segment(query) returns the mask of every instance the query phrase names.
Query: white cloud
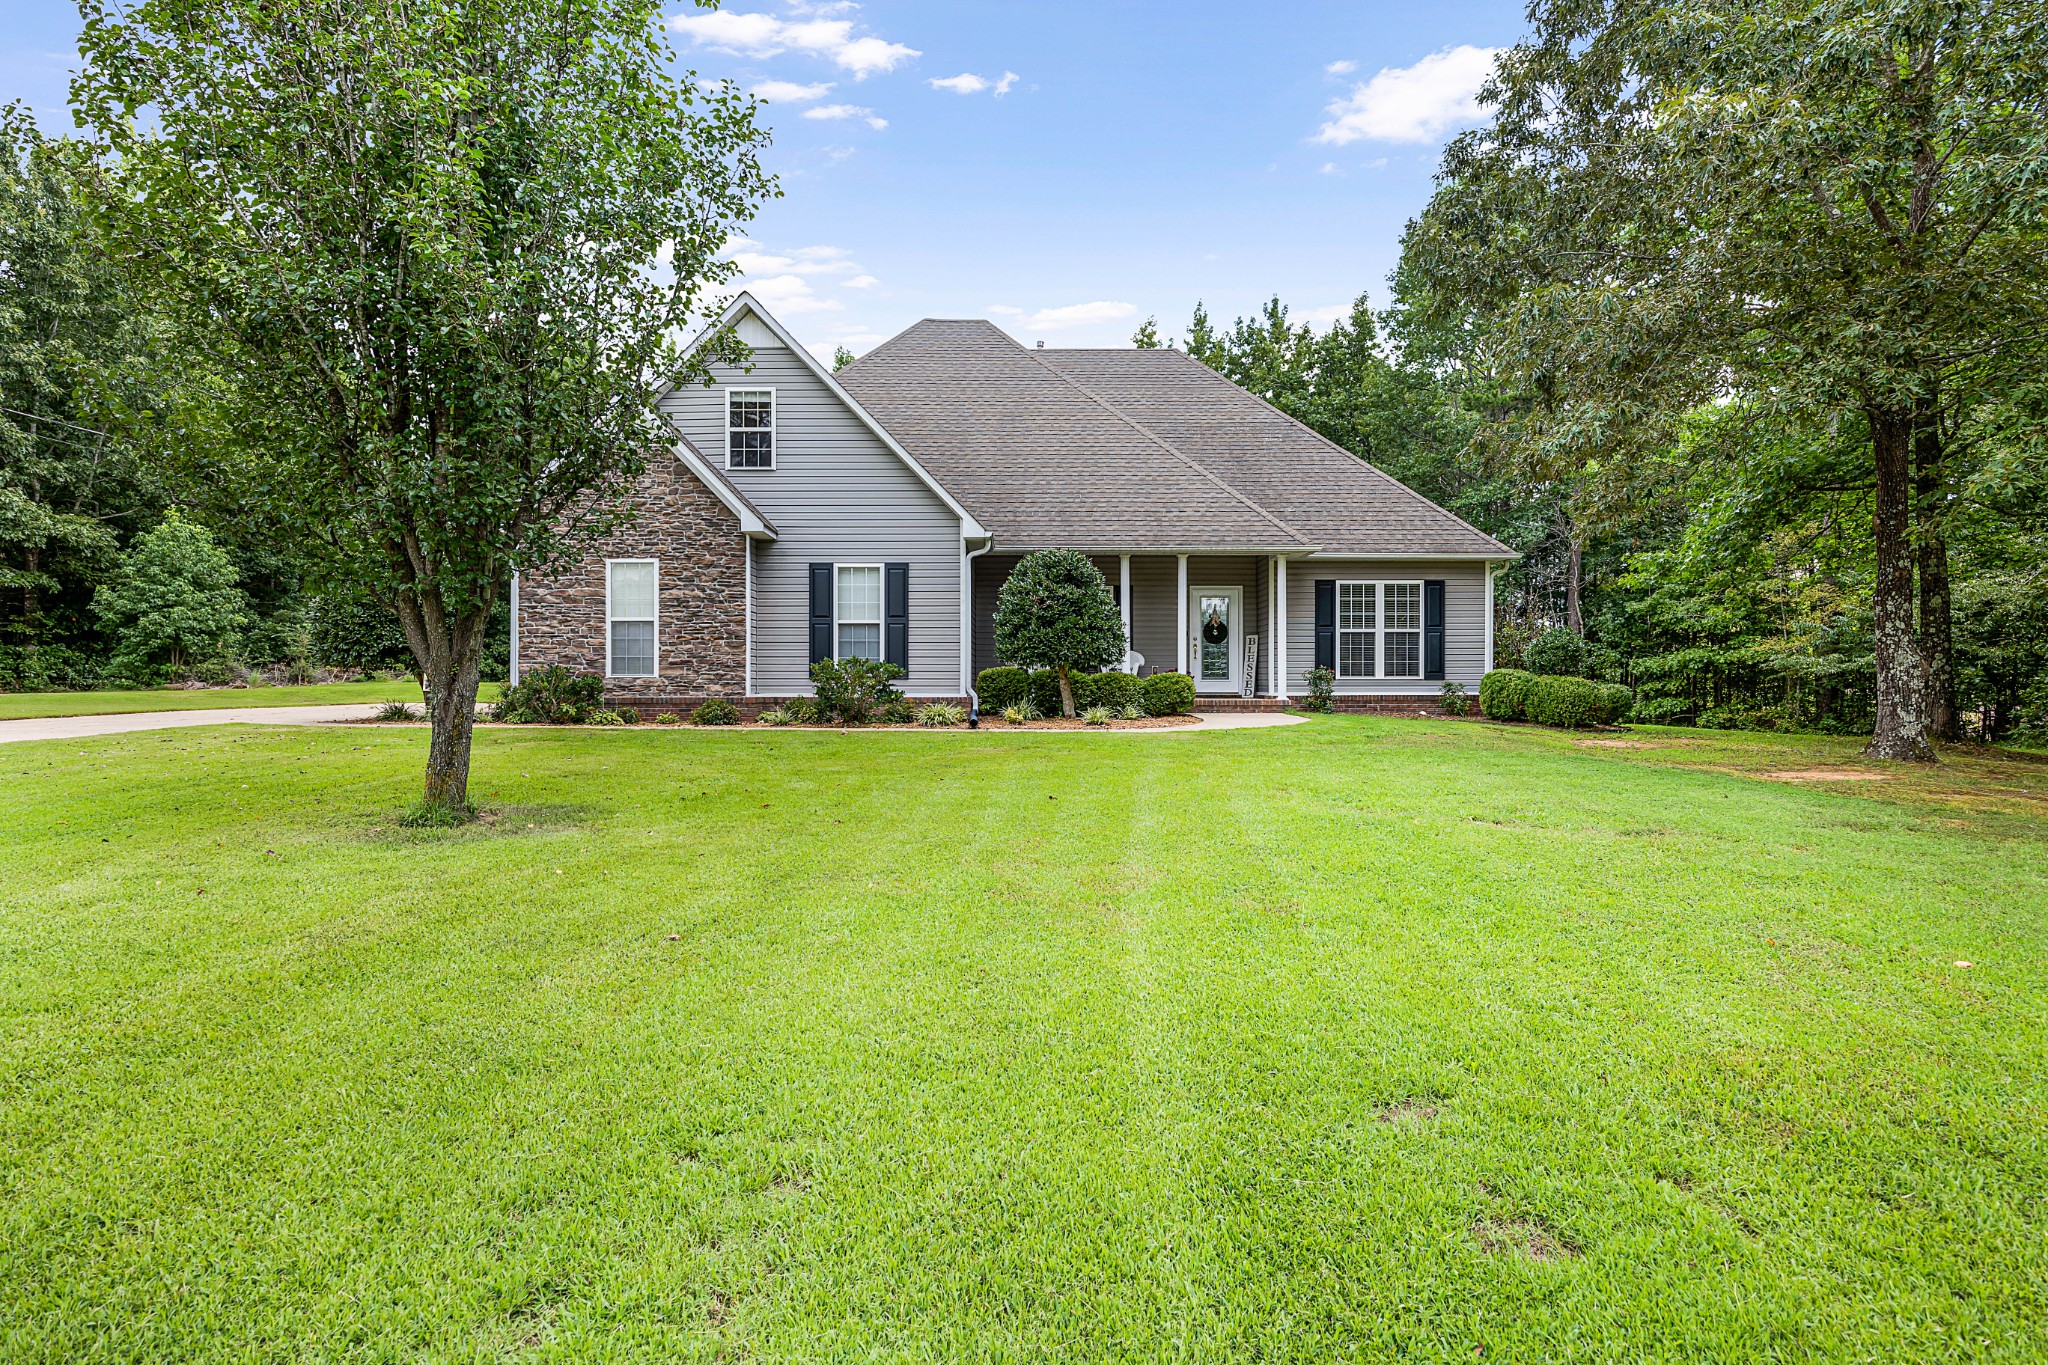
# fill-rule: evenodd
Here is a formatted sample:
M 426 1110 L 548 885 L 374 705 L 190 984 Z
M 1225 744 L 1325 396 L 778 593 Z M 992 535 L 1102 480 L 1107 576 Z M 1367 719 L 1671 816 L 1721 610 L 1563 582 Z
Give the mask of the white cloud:
M 877 278 L 869 274 L 862 274 L 842 282 L 842 287 L 858 289 L 867 289 L 878 283 Z
M 1335 162 L 1326 162 L 1319 169 L 1319 173 L 1327 175 L 1333 175 L 1339 173 L 1339 168 Z
M 1019 307 L 1004 305 L 990 305 L 984 310 L 993 315 L 1006 316 L 1023 316 L 1027 310 Z
M 1326 330 L 1330 324 L 1349 318 L 1352 311 L 1352 304 L 1333 304 L 1313 308 L 1290 310 L 1289 321 L 1296 323 L 1304 323 Z
M 1056 330 L 1119 321 L 1134 316 L 1136 306 L 1127 302 L 1105 301 L 1083 303 L 1042 309 L 1025 319 L 1025 327 L 1035 330 Z
M 1019 79 L 1018 73 L 1006 70 L 1000 78 L 993 82 L 978 74 L 966 72 L 950 77 L 929 79 L 928 84 L 934 88 L 965 96 L 991 90 L 995 97 L 1006 95 Z
M 1485 116 L 1476 93 L 1491 73 L 1495 57 L 1502 49 L 1462 45 L 1430 54 L 1407 68 L 1384 68 L 1367 81 L 1355 85 L 1349 97 L 1332 102 L 1325 111 L 1331 118 L 1316 132 L 1315 142 L 1343 145 L 1362 140 L 1401 142 L 1432 142 L 1454 127 L 1480 122 Z
M 1347 75 L 1357 71 L 1357 62 L 1350 60 L 1344 59 L 1330 62 L 1324 69 L 1326 73 L 1332 75 Z
M 866 275 L 843 247 L 818 245 L 772 251 L 752 239 L 735 237 L 728 240 L 722 253 L 741 268 L 741 277 L 736 286 L 752 292 L 769 311 L 779 316 L 844 310 L 844 302 L 818 293 L 816 289 L 840 276 L 852 277 L 838 282 L 852 285 L 857 279 L 875 283 L 874 276 Z
M 862 119 L 873 129 L 880 130 L 889 126 L 886 119 L 875 115 L 871 109 L 848 104 L 832 104 L 812 107 L 803 111 L 803 118 L 815 120 L 833 120 Z
M 780 80 L 767 80 L 751 87 L 749 93 L 771 102 L 804 102 L 820 98 L 835 88 L 831 83 L 802 84 Z
M 859 79 L 878 72 L 887 72 L 922 54 L 918 50 L 873 36 L 854 37 L 851 20 L 813 17 L 790 22 L 769 14 L 717 11 L 678 14 L 668 20 L 669 28 L 690 38 L 697 45 L 756 58 L 768 58 L 793 49 L 826 57 Z

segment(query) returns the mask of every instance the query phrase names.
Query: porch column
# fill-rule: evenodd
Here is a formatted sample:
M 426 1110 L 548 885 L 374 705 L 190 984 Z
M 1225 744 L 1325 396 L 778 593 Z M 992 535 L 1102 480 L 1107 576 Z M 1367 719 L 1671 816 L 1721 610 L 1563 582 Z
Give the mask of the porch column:
M 515 569 L 511 576 L 509 619 L 509 640 L 508 677 L 509 685 L 517 686 L 519 679 L 519 613 L 520 573 Z
M 1120 599 L 1122 620 L 1126 638 L 1126 658 L 1120 667 L 1126 671 L 1130 671 L 1129 655 L 1133 651 L 1132 636 L 1133 615 L 1131 577 L 1131 556 L 1127 553 L 1120 555 Z
M 1284 702 L 1288 696 L 1288 672 L 1286 632 L 1287 626 L 1287 563 L 1284 557 L 1275 556 L 1273 562 L 1273 620 L 1270 655 L 1272 674 L 1272 694 Z
M 1178 566 L 1177 580 L 1178 584 L 1177 619 L 1177 667 L 1179 672 L 1192 675 L 1188 649 L 1188 600 L 1189 590 L 1188 567 L 1188 554 L 1182 553 L 1177 556 Z

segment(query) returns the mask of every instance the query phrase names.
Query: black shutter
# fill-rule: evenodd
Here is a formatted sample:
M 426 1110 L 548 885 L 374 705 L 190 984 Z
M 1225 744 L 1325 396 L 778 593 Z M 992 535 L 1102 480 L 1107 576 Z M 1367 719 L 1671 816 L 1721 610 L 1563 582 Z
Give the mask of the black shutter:
M 1445 580 L 1425 580 L 1423 584 L 1423 621 L 1424 625 L 1423 648 L 1424 677 L 1429 680 L 1442 680 L 1445 676 Z
M 885 563 L 884 600 L 884 661 L 908 672 L 908 617 L 909 611 L 908 562 Z
M 809 567 L 810 582 L 809 597 L 809 661 L 813 663 L 834 658 L 834 565 L 830 563 L 811 563 Z
M 1314 667 L 1334 670 L 1336 665 L 1336 580 L 1316 580 L 1314 584 L 1315 616 L 1314 647 Z

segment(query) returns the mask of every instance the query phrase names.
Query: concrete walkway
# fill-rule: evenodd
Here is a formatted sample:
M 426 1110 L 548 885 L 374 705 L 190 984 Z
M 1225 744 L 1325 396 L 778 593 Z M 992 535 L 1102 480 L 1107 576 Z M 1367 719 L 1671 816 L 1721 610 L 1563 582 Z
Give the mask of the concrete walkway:
M 372 718 L 382 709 L 381 704 L 229 708 L 0 720 L 0 743 L 81 738 L 161 729 L 230 724 L 303 725 Z M 1196 713 L 1197 725 L 1120 730 L 1107 728 L 1099 733 L 1135 735 L 1164 735 L 1247 728 L 1265 728 L 1302 723 L 1304 716 L 1260 712 Z M 1015 731 L 999 724 L 985 725 L 979 733 L 1097 733 L 1093 731 Z M 760 726 L 734 727 L 737 731 L 759 732 Z

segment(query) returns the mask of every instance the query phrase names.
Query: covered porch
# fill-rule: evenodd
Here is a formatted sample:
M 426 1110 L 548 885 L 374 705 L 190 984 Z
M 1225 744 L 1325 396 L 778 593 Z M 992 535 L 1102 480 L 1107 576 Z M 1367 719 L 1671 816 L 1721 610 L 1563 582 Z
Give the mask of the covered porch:
M 1133 656 L 1127 665 L 1142 677 L 1161 672 L 1188 672 L 1201 696 L 1282 698 L 1300 690 L 1300 673 L 1309 660 L 1292 658 L 1287 641 L 1288 592 L 1286 556 L 1269 553 L 1180 553 L 1134 552 L 1088 555 L 1107 581 L 1122 613 Z M 1023 553 L 979 555 L 970 561 L 972 673 L 1001 664 L 994 646 L 994 617 L 999 590 Z

